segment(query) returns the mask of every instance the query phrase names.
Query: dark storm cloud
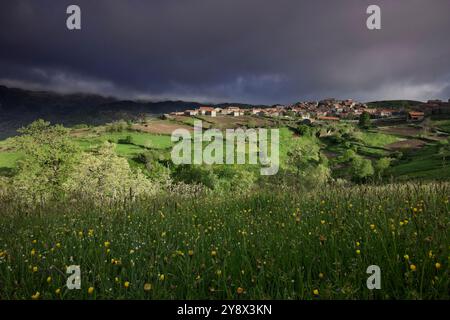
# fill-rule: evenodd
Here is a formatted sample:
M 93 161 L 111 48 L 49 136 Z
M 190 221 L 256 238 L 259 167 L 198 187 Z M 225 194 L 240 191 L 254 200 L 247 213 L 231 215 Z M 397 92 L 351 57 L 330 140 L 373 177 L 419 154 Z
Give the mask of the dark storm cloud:
M 192 99 L 204 101 L 237 101 L 259 103 L 289 102 L 327 97 L 351 97 L 362 100 L 397 98 L 421 99 L 434 98 L 448 98 L 450 85 L 450 20 L 448 14 L 450 7 L 448 0 L 436 0 L 426 3 L 420 0 L 377 1 L 355 0 L 325 1 L 273 0 L 190 0 L 140 1 L 100 0 L 92 1 L 4 0 L 0 5 L 0 82 L 11 85 L 58 90 L 64 92 L 83 91 L 130 97 L 158 99 L 169 98 Z M 79 4 L 82 10 L 82 30 L 73 32 L 65 29 L 66 9 L 69 4 Z M 365 27 L 366 9 L 369 4 L 379 4 L 382 9 L 382 31 L 370 31 Z

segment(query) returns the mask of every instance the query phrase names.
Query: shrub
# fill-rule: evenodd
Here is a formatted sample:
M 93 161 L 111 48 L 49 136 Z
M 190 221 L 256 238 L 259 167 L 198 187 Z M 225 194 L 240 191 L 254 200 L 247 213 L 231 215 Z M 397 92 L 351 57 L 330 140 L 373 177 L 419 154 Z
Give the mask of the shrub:
M 370 114 L 368 112 L 364 112 L 360 115 L 359 120 L 359 127 L 366 129 L 370 128 L 371 124 L 370 119 Z
M 191 165 L 181 165 L 176 167 L 172 175 L 172 176 L 176 182 L 182 182 L 190 184 L 201 184 L 211 189 L 215 189 L 218 183 L 218 177 L 214 173 L 211 167 L 207 166 Z
M 106 131 L 111 132 L 122 132 L 126 130 L 130 127 L 128 123 L 126 121 L 122 120 L 118 120 L 113 122 L 108 125 L 107 126 Z
M 9 193 L 10 189 L 10 183 L 11 183 L 9 178 L 4 177 L 0 176 L 0 199 L 2 199 L 6 197 Z
M 366 159 L 358 155 L 354 157 L 353 158 L 351 164 L 351 171 L 354 179 L 357 180 L 362 180 L 366 179 L 374 174 L 374 168 L 373 170 L 372 162 L 368 159 Z
M 391 165 L 392 159 L 387 157 L 382 157 L 375 162 L 375 164 L 374 168 L 378 176 L 378 178 L 382 178 L 381 177 L 384 173 L 390 166 Z
M 119 139 L 118 142 L 120 144 L 134 144 L 134 141 L 133 136 L 129 135 L 128 135 L 123 139 Z
M 219 184 L 217 188 L 220 192 L 232 192 L 245 193 L 251 190 L 255 183 L 257 178 L 253 172 L 248 170 L 248 168 L 240 166 L 222 166 L 215 170 L 215 172 L 219 178 Z

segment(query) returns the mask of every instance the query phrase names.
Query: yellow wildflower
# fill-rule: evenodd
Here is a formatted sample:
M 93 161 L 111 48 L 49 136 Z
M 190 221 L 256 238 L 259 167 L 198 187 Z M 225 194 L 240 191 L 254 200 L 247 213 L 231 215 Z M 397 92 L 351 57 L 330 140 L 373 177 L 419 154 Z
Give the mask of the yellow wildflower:
M 39 299 L 40 295 L 40 292 L 38 291 L 33 295 L 30 297 L 34 300 L 35 300 Z
M 145 283 L 144 286 L 144 291 L 150 291 L 152 289 L 152 285 L 149 283 Z

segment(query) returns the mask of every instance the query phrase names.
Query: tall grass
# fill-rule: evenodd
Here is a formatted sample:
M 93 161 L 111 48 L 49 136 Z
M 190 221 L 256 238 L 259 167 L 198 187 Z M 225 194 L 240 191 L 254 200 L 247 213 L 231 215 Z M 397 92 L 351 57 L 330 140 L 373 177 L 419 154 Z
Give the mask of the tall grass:
M 396 184 L 384 186 L 329 187 L 319 191 L 304 193 L 294 191 L 284 192 L 262 190 L 246 195 L 231 194 L 188 199 L 175 196 L 105 205 L 86 202 L 53 203 L 28 211 L 15 202 L 6 200 L 1 202 L 0 249 L 0 299 L 29 299 L 33 297 L 47 299 L 322 299 L 450 299 L 449 260 L 450 253 L 449 184 Z M 81 265 L 81 290 L 69 290 L 65 287 L 67 276 L 64 269 L 69 265 Z M 369 290 L 366 286 L 366 268 L 377 264 L 381 269 L 381 290 Z

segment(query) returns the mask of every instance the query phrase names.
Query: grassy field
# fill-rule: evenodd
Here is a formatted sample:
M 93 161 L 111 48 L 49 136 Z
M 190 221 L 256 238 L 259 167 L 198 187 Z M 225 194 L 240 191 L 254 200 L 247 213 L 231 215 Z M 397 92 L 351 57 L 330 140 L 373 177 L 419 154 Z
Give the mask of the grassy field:
M 450 170 L 438 154 L 438 142 L 427 138 L 411 138 L 418 129 L 407 126 L 362 131 L 350 124 L 335 124 L 314 132 L 335 132 L 321 137 L 315 134 L 299 134 L 294 123 L 280 122 L 280 162 L 283 175 L 256 180 L 238 171 L 206 168 L 202 171 L 191 171 L 195 178 L 199 172 L 218 185 L 227 187 L 206 189 L 199 193 L 181 193 L 162 188 L 156 197 L 133 200 L 121 199 L 116 202 L 92 203 L 76 194 L 30 205 L 19 202 L 19 194 L 0 188 L 0 210 L 2 217 L 0 228 L 0 299 L 449 299 L 450 225 L 449 184 L 429 181 L 450 179 Z M 86 152 L 108 141 L 114 142 L 117 155 L 127 158 L 132 168 L 148 169 L 142 158 L 155 155 L 167 157 L 172 145 L 170 135 L 148 132 L 155 129 L 167 130 L 180 124 L 173 121 L 154 120 L 152 128 L 142 123 L 140 129 L 111 132 L 107 126 L 71 130 L 70 137 Z M 326 154 L 333 177 L 347 179 L 318 186 L 316 177 L 310 184 L 303 185 L 296 180 L 290 152 L 299 148 L 303 151 L 314 150 L 314 162 L 319 160 L 318 150 Z M 372 185 L 374 179 L 361 184 L 345 174 L 348 164 L 339 157 L 350 149 L 374 163 L 381 157 L 395 157 L 382 185 Z M 16 148 L 14 139 L 0 141 L 0 175 L 11 176 L 21 155 Z M 65 271 L 68 265 L 81 265 L 82 290 L 68 290 L 65 285 L 68 276 Z M 370 264 L 381 267 L 382 290 L 371 290 L 366 288 L 367 268 Z M 238 126 L 244 119 L 248 125 L 252 117 L 229 118 L 222 128 Z M 257 177 L 259 167 L 247 165 L 236 168 L 251 172 Z M 417 180 L 422 181 L 386 184 L 391 177 L 401 180 Z M 232 191 L 226 179 L 243 185 Z
M 179 129 L 185 129 L 189 131 L 193 131 L 192 125 L 187 123 L 183 123 L 183 121 L 169 120 L 153 119 L 148 121 L 144 124 L 135 124 L 131 127 L 134 129 L 143 132 L 157 134 L 171 135 L 174 130 Z M 188 119 L 193 119 L 189 117 L 185 117 Z
M 391 135 L 378 132 L 361 132 L 361 139 L 364 143 L 366 146 L 371 147 L 379 148 L 384 147 L 389 144 L 396 142 L 400 140 L 398 137 Z
M 97 147 L 108 141 L 116 143 L 116 150 L 118 155 L 128 158 L 131 160 L 138 155 L 150 149 L 159 150 L 170 148 L 172 146 L 171 137 L 167 135 L 152 134 L 143 132 L 130 131 L 116 132 L 112 133 L 108 132 L 103 132 L 99 134 L 95 134 L 90 131 L 85 131 L 81 134 L 74 135 L 73 139 L 81 148 L 81 149 L 86 151 Z M 16 167 L 17 161 L 21 158 L 21 154 L 15 150 L 14 143 L 8 139 L 7 144 L 3 141 L 3 146 L 0 142 L 0 147 L 8 148 L 7 151 L 0 151 L 0 169 L 3 168 L 3 170 L 10 169 Z M 126 141 L 128 137 L 132 138 L 130 142 Z
M 389 157 L 396 149 L 405 154 L 404 160 L 393 162 L 388 174 L 403 179 L 435 179 L 446 178 L 450 176 L 449 170 L 443 170 L 442 161 L 436 156 L 437 150 L 434 144 L 425 140 L 411 139 L 421 132 L 419 128 L 405 125 L 376 128 L 369 131 L 358 131 L 356 135 L 359 141 L 350 141 L 349 143 L 357 148 L 357 152 L 364 157 L 374 160 L 384 157 Z M 121 132 L 109 132 L 103 127 L 76 130 L 72 131 L 73 138 L 83 150 L 89 150 L 109 141 L 116 143 L 117 154 L 127 158 L 133 167 L 142 166 L 135 161 L 137 156 L 150 150 L 165 153 L 173 145 L 169 135 L 146 132 L 161 129 L 164 133 L 171 128 L 182 127 L 189 128 L 191 117 L 178 117 L 176 121 L 155 119 L 149 122 L 148 126 L 141 125 L 137 130 L 125 130 Z M 288 152 L 298 146 L 312 146 L 317 144 L 332 160 L 344 153 L 347 148 L 343 143 L 338 144 L 329 142 L 327 137 L 319 139 L 306 136 L 299 136 L 295 134 L 287 127 L 280 127 L 280 162 L 282 166 L 287 167 Z M 17 161 L 22 155 L 16 151 L 12 138 L 0 142 L 0 175 L 11 175 L 11 171 L 16 165 Z M 221 123 L 220 128 L 231 128 L 242 125 L 272 125 L 274 123 L 262 118 L 246 116 L 244 117 L 222 117 L 218 118 L 204 117 L 212 121 L 206 125 L 216 127 L 217 123 Z M 449 120 L 434 120 L 434 125 L 444 131 Z M 350 124 L 337 124 L 337 128 L 349 128 Z M 226 118 L 226 122 L 221 118 Z
M 116 132 L 112 133 L 106 132 L 94 137 L 82 138 L 78 140 L 82 145 L 88 145 L 91 147 L 96 146 L 106 141 L 113 142 L 117 144 L 127 144 L 134 145 L 139 147 L 157 149 L 164 149 L 170 147 L 172 144 L 170 136 L 166 135 L 160 135 L 141 132 L 129 131 L 125 131 L 121 132 Z M 128 143 L 125 140 L 130 137 L 132 142 Z
M 184 199 L 162 198 L 129 204 L 119 204 L 105 208 L 86 203 L 55 203 L 27 214 L 12 203 L 1 202 L 2 222 L 0 229 L 0 299 L 299 299 L 449 299 L 449 285 L 450 235 L 447 231 L 450 225 L 449 186 L 445 184 L 403 184 L 380 187 L 363 186 L 348 188 L 331 187 L 310 193 L 259 191 L 254 194 Z M 68 290 L 65 286 L 67 277 L 65 270 L 67 265 L 81 265 L 81 290 Z M 375 264 L 381 268 L 382 289 L 370 291 L 366 288 L 367 267 Z
M 16 165 L 17 160 L 20 159 L 21 155 L 20 153 L 16 152 L 1 152 L 0 161 L 0 168 L 14 168 Z
M 440 130 L 442 131 L 450 134 L 450 120 L 438 120 L 433 122 L 436 127 Z
M 400 161 L 397 165 L 390 169 L 390 173 L 395 176 L 405 179 L 450 179 L 450 165 L 449 160 L 443 163 L 442 159 L 438 154 L 438 146 L 431 144 L 424 146 L 421 150 L 413 151 L 411 155 L 407 156 L 405 160 Z

